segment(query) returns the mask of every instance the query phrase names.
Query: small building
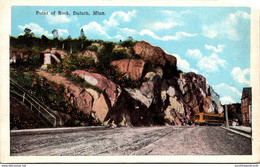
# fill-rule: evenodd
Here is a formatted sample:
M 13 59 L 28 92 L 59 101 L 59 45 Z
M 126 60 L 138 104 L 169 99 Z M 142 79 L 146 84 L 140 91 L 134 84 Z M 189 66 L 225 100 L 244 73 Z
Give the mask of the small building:
M 251 87 L 246 87 L 248 88 L 243 88 L 241 101 L 241 105 L 242 121 L 242 126 L 249 126 L 249 127 L 251 126 L 252 116 L 252 106 L 251 108 L 252 102 L 252 92 Z
M 49 64 L 53 64 L 61 62 L 61 58 L 60 54 L 59 54 L 56 52 L 49 50 L 51 49 L 46 49 L 45 51 L 40 54 L 41 63 L 45 65 Z

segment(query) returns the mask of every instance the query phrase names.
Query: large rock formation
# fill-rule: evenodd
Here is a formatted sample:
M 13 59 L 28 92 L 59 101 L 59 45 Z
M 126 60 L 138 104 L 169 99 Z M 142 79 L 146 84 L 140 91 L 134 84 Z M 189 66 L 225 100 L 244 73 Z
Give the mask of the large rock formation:
M 52 81 L 58 84 L 63 84 L 65 88 L 65 92 L 68 99 L 69 98 L 70 102 L 85 114 L 90 114 L 94 113 L 96 119 L 102 122 L 103 122 L 109 110 L 109 108 L 104 94 L 98 92 L 93 89 L 88 88 L 84 88 L 77 86 L 70 81 L 66 78 L 62 76 L 58 75 L 53 75 L 42 70 L 41 70 L 37 72 L 40 76 L 45 77 L 47 80 Z
M 178 70 L 176 65 L 177 61 L 175 57 L 167 54 L 160 48 L 153 46 L 147 42 L 141 41 L 136 44 L 133 48 L 135 50 L 135 54 L 139 55 L 144 62 L 151 61 L 153 64 L 154 69 L 150 71 L 144 68 L 143 72 L 144 80 L 141 87 L 132 89 L 128 88 L 124 89 L 123 93 L 120 95 L 116 104 L 110 111 L 106 120 L 111 123 L 112 122 L 119 125 L 135 125 L 133 126 L 142 125 L 166 124 L 177 125 L 194 125 L 194 114 L 201 112 L 223 113 L 223 108 L 220 104 L 218 95 L 214 91 L 207 83 L 205 77 L 191 72 L 189 73 L 185 73 Z M 117 62 L 122 62 L 126 60 L 122 60 Z M 120 68 L 119 71 L 123 71 Z
M 72 74 L 76 74 L 83 78 L 88 83 L 98 87 L 103 91 L 108 98 L 111 106 L 113 106 L 121 92 L 121 90 L 120 86 L 119 86 L 110 80 L 100 74 L 96 73 L 93 73 L 81 70 L 75 70 L 77 71 L 73 71 Z
M 130 78 L 134 80 L 140 79 L 141 76 L 143 72 L 145 62 L 141 59 L 121 59 L 123 60 L 118 60 L 111 62 L 112 67 L 113 66 L 116 66 L 118 71 L 122 73 L 125 73 L 126 77 Z
M 141 59 L 142 59 L 145 61 L 151 61 L 157 64 L 164 66 L 170 66 L 176 68 L 177 62 L 177 61 L 176 57 L 173 56 L 165 53 L 160 47 L 154 46 L 149 43 L 145 41 L 139 41 L 133 48 L 134 50 L 137 55 L 140 55 Z
M 81 88 L 72 86 L 72 83 L 68 83 L 63 79 L 58 79 L 62 76 L 48 76 L 45 71 L 45 78 L 55 81 L 63 83 L 67 89 L 68 93 L 72 100 L 80 109 L 86 113 L 95 112 L 99 120 L 105 124 L 111 124 L 121 126 L 140 126 L 163 125 L 167 124 L 174 125 L 194 125 L 194 114 L 201 112 L 223 113 L 223 109 L 218 96 L 211 87 L 207 83 L 205 77 L 191 72 L 185 73 L 177 69 L 177 59 L 173 56 L 166 53 L 160 48 L 152 45 L 144 41 L 141 41 L 136 43 L 132 50 L 142 59 L 124 59 L 114 61 L 110 64 L 116 66 L 118 71 L 126 74 L 126 76 L 133 79 L 137 79 L 142 82 L 141 87 L 131 88 L 123 88 L 113 82 L 101 74 L 89 72 L 87 70 L 77 70 L 72 72 L 72 75 L 77 75 L 82 78 L 88 83 L 99 88 L 103 92 L 99 93 L 92 89 Z

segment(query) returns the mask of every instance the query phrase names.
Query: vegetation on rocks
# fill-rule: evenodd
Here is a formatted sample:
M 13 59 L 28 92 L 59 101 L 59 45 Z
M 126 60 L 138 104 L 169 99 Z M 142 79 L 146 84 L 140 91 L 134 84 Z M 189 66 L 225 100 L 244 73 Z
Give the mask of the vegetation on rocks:
M 71 103 L 70 99 L 66 96 L 65 89 L 64 85 L 55 83 L 55 82 L 50 81 L 34 72 L 25 72 L 23 73 L 19 73 L 16 75 L 13 73 L 11 73 L 11 76 L 16 79 L 16 81 L 26 89 L 27 89 L 30 94 L 41 101 L 51 109 L 54 110 L 67 114 L 69 114 L 73 119 L 69 121 L 66 125 L 67 126 L 93 125 L 98 125 L 101 123 L 96 121 L 90 114 L 83 114 L 76 106 Z M 18 124 L 17 121 L 22 121 L 18 118 L 11 118 L 16 122 L 11 122 L 17 124 Z
M 28 59 L 22 59 L 20 64 L 11 65 L 11 76 L 17 80 L 23 86 L 52 109 L 69 115 L 74 119 L 66 125 L 72 126 L 79 125 L 95 125 L 99 124 L 98 119 L 101 118 L 103 124 L 109 124 L 117 126 L 144 126 L 169 124 L 174 125 L 194 125 L 194 115 L 200 112 L 211 112 L 220 113 L 223 109 L 218 101 L 218 97 L 214 98 L 213 90 L 207 83 L 205 77 L 192 73 L 184 73 L 177 69 L 177 59 L 173 55 L 169 55 L 160 48 L 152 45 L 145 41 L 135 41 L 131 38 L 125 41 L 120 41 L 119 43 L 87 39 L 84 35 L 74 40 L 70 37 L 63 39 L 57 37 L 50 39 L 43 36 L 41 38 L 35 37 L 30 32 L 17 38 L 11 37 L 11 48 L 21 48 L 30 50 L 31 54 Z M 43 67 L 46 71 L 41 70 L 36 72 L 40 67 L 40 53 L 53 47 L 61 53 L 66 52 L 63 56 L 61 62 L 53 63 Z M 48 80 L 42 77 L 40 76 L 45 76 Z M 57 81 L 56 83 L 50 81 Z
M 37 37 L 30 33 L 16 37 L 10 37 L 10 41 L 11 49 L 25 50 L 30 51 L 30 56 L 26 59 L 18 59 L 17 63 L 11 64 L 10 76 L 31 93 L 31 95 L 35 97 L 52 109 L 70 115 L 73 119 L 66 124 L 66 126 L 95 125 L 101 124 L 90 115 L 92 114 L 83 114 L 77 107 L 73 105 L 64 92 L 64 85 L 49 81 L 45 78 L 38 75 L 35 71 L 41 67 L 40 53 L 44 51 L 47 48 L 53 48 L 62 49 L 70 53 L 72 47 L 73 53 L 69 56 L 63 59 L 61 63 L 49 64 L 46 69 L 49 73 L 62 75 L 79 87 L 91 88 L 100 93 L 103 91 L 98 87 L 90 84 L 76 74 L 72 75 L 71 72 L 79 69 L 101 74 L 122 87 L 137 87 L 141 85 L 141 80 L 132 80 L 124 76 L 124 74 L 118 72 L 115 67 L 110 65 L 111 61 L 127 58 L 134 58 L 136 57 L 131 57 L 127 54 L 125 49 L 112 51 L 116 45 L 127 47 L 132 46 L 134 42 L 132 39 L 118 44 L 114 42 L 108 42 L 96 40 L 80 39 L 82 38 L 73 39 L 69 37 L 65 39 L 57 39 L 59 38 L 50 39 L 43 35 L 41 38 Z M 12 115 L 11 123 L 18 128 L 30 128 L 24 122 L 32 125 L 28 121 L 20 120 L 25 118 L 18 118 Z M 78 53 L 85 50 L 93 51 L 97 53 L 99 61 L 95 63 L 92 57 L 78 56 Z M 94 43 L 99 45 L 91 45 Z M 101 49 L 97 46 L 100 45 Z

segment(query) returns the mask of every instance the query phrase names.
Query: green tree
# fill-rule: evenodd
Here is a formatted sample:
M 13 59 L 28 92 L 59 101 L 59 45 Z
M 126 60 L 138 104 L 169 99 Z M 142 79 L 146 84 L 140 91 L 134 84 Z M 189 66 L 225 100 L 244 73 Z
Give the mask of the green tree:
M 31 31 L 31 29 L 27 28 L 24 29 L 25 35 L 26 36 L 32 36 Z
M 53 37 L 53 39 L 57 38 L 58 39 L 59 38 L 58 31 L 59 30 L 55 29 L 52 31 Z
M 81 28 L 80 34 L 80 38 L 79 38 L 81 41 L 81 48 L 82 50 L 84 46 L 84 42 L 86 39 L 87 38 L 84 32 L 83 28 Z

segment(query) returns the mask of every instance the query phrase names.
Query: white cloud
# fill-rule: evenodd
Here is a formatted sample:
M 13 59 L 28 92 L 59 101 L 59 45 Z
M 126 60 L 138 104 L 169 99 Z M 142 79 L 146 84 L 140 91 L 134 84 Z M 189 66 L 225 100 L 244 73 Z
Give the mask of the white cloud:
M 77 21 L 78 20 L 76 16 L 68 17 L 65 15 L 46 15 L 47 22 L 52 25 L 62 24 L 65 23 L 69 23 L 73 21 Z
M 226 92 L 231 92 L 235 95 L 239 96 L 240 98 L 242 95 L 243 94 L 234 87 L 230 86 L 229 85 L 225 83 L 222 83 L 216 86 L 214 86 L 214 90 L 218 91 L 216 92 L 228 93 Z
M 128 36 L 136 34 L 136 30 L 131 29 L 127 28 L 121 28 L 120 31 L 124 34 L 128 35 Z
M 236 102 L 232 99 L 232 98 L 228 96 L 225 96 L 220 98 L 221 104 L 231 104 Z
M 188 49 L 185 54 L 187 56 L 194 59 L 201 59 L 203 57 L 200 51 L 201 50 L 195 49 L 191 50 L 193 49 Z
M 87 36 L 90 36 L 91 38 L 98 39 L 121 39 L 122 37 L 121 35 L 117 35 L 113 37 L 109 36 L 105 30 L 101 25 L 96 22 L 91 22 L 87 25 L 82 26 L 84 27 L 80 27 L 86 32 Z
M 238 11 L 234 13 L 232 13 L 222 21 L 213 23 L 214 24 L 208 25 L 202 25 L 202 31 L 203 35 L 209 38 L 215 38 L 221 36 L 226 36 L 230 39 L 235 40 L 239 40 L 240 38 L 239 34 L 237 30 L 237 29 L 240 25 L 239 24 L 239 19 L 249 20 L 250 19 L 250 15 L 247 13 L 242 11 Z
M 215 86 L 214 84 L 213 87 L 215 92 L 217 92 L 220 96 L 221 97 L 220 100 L 222 104 L 227 104 L 231 103 L 240 102 L 240 101 L 242 94 L 238 89 L 225 83 L 221 83 Z
M 184 32 L 176 32 L 175 36 L 166 36 L 160 37 L 155 34 L 155 33 L 150 30 L 146 29 L 145 29 L 141 31 L 140 34 L 141 36 L 146 35 L 147 35 L 157 40 L 167 41 L 170 40 L 179 40 L 185 37 L 193 37 L 197 35 L 198 34 L 191 34 Z
M 156 30 L 165 29 L 169 29 L 176 26 L 181 25 L 183 24 L 177 22 L 171 21 L 168 22 L 157 22 L 153 23 L 152 29 Z
M 30 30 L 36 35 L 41 35 L 39 36 L 44 35 L 50 37 L 52 36 L 52 34 L 45 30 L 37 24 L 33 23 L 28 23 L 30 24 L 27 24 L 23 26 L 19 25 L 18 27 L 22 30 L 23 30 L 26 28 L 32 29 Z
M 113 13 L 112 14 L 108 20 L 105 20 L 103 21 L 104 25 L 108 26 L 109 27 L 114 27 L 119 25 L 119 23 L 123 22 L 127 22 L 131 21 L 132 18 L 136 16 L 136 10 L 132 10 L 134 11 L 129 11 L 126 13 L 122 11 L 117 11 Z
M 220 66 L 225 67 L 226 62 L 227 61 L 220 58 L 214 53 L 208 57 L 204 57 L 198 61 L 197 66 L 202 70 L 204 70 L 208 72 L 214 72 L 218 71 L 219 67 Z
M 216 47 L 209 45 L 206 44 L 204 45 L 207 50 L 211 50 L 216 53 L 221 52 L 222 52 L 225 46 L 223 45 L 217 45 L 217 47 Z
M 237 67 L 236 67 L 232 70 L 231 74 L 234 80 L 241 84 L 251 85 L 250 84 L 250 83 L 248 79 L 246 78 L 249 77 L 250 71 L 250 70 L 251 69 L 247 68 L 243 70 L 241 68 Z
M 150 27 L 150 28 L 157 31 L 158 30 L 162 30 L 160 29 L 166 30 L 172 28 L 176 26 L 183 26 L 184 24 L 184 22 L 181 17 L 185 14 L 188 14 L 192 12 L 188 10 L 178 12 L 174 11 L 166 10 L 161 11 L 165 19 L 162 21 L 157 21 L 153 23 L 147 25 Z
M 57 29 L 58 31 L 59 36 L 61 37 L 61 36 L 65 37 L 69 35 L 69 33 L 67 29 Z
M 183 59 L 177 54 L 173 54 L 177 59 L 177 65 L 179 68 L 180 69 L 184 71 L 184 72 L 188 72 L 192 71 L 193 72 L 198 73 L 198 70 L 191 68 L 189 63 L 184 59 Z

